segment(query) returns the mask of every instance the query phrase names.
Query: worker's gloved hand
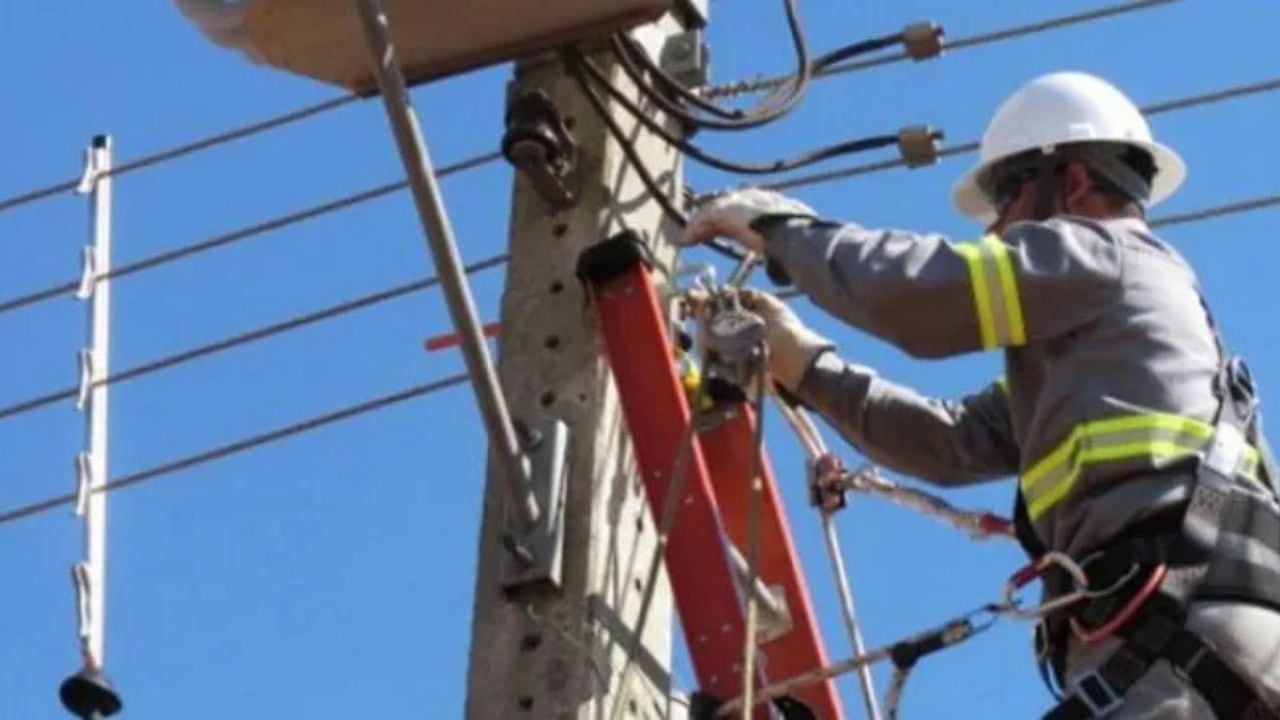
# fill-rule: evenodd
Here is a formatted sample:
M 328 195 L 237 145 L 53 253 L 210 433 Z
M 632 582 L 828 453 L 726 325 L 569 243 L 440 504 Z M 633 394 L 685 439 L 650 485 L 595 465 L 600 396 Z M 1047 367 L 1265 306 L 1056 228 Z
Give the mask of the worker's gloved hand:
M 756 221 L 771 216 L 816 218 L 818 213 L 803 203 L 773 191 L 756 188 L 749 188 L 730 192 L 713 199 L 700 206 L 691 217 L 680 241 L 682 245 L 699 244 L 716 237 L 722 237 L 735 241 L 747 249 L 760 255 L 764 254 L 765 238 L 752 226 Z
M 782 300 L 772 294 L 752 289 L 743 289 L 738 292 L 744 308 L 759 315 L 766 323 L 766 343 L 769 349 L 769 369 L 774 381 L 794 394 L 818 355 L 835 347 L 832 342 L 808 328 Z

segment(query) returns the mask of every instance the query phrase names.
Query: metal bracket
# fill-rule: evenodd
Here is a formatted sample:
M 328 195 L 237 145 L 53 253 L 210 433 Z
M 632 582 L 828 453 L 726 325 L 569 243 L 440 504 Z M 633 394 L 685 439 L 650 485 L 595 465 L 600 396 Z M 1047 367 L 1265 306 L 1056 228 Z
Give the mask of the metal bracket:
M 96 248 L 92 246 L 84 246 L 82 254 L 82 273 L 76 295 L 77 300 L 86 301 L 92 298 L 96 286 L 97 276 L 97 255 Z
M 769 586 L 758 576 L 754 585 L 750 590 L 754 595 L 761 611 L 758 626 L 758 644 L 768 643 L 790 632 L 793 626 L 793 622 L 784 590 L 781 586 Z M 749 571 L 746 560 L 737 548 L 729 544 L 729 555 L 734 576 L 740 591 L 745 596 L 748 591 Z
M 542 512 L 532 528 L 522 532 L 518 522 L 509 517 L 503 533 L 503 541 L 509 551 L 503 555 L 502 582 L 504 591 L 511 593 L 531 585 L 560 587 L 563 559 L 565 496 L 568 477 L 569 429 L 562 420 L 546 417 L 530 429 L 528 453 L 531 489 Z
M 658 62 L 664 71 L 686 87 L 692 88 L 707 86 L 710 82 L 710 72 L 709 49 L 700 30 L 690 30 L 669 36 L 663 44 Z
M 84 517 L 87 512 L 91 485 L 93 478 L 93 466 L 91 454 L 82 450 L 76 457 L 77 489 L 76 496 L 75 513 L 77 517 Z
M 89 576 L 88 567 L 85 562 L 74 563 L 71 569 L 72 580 L 76 595 L 76 602 L 78 629 L 78 634 L 81 640 L 86 646 L 90 635 L 91 621 L 91 606 L 90 597 L 93 590 Z
M 541 90 L 520 94 L 509 102 L 506 115 L 506 129 L 501 146 L 504 157 L 531 181 L 537 193 L 556 210 L 572 207 L 578 200 L 577 146 L 568 126 L 547 94 Z
M 94 353 L 88 349 L 81 349 L 77 355 L 79 370 L 79 381 L 76 407 L 78 411 L 83 412 L 87 407 L 94 380 L 95 372 L 94 366 L 95 362 Z
M 101 146 L 97 137 L 93 145 L 84 150 L 84 160 L 82 174 L 75 190 L 77 194 L 86 195 L 92 193 L 102 173 L 102 169 L 98 161 L 99 155 L 98 151 Z

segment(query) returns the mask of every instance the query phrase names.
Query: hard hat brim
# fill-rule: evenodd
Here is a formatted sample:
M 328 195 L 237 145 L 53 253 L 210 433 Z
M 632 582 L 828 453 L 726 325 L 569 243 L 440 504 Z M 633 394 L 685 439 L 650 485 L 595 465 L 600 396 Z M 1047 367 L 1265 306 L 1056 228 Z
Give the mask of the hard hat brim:
M 953 187 L 952 200 L 956 208 L 965 215 L 981 223 L 985 226 L 994 223 L 998 212 L 978 183 L 979 178 L 992 166 L 1010 156 L 1006 156 L 979 163 L 959 178 Z M 1156 168 L 1152 183 L 1151 195 L 1147 207 L 1153 206 L 1168 198 L 1182 185 L 1186 177 L 1186 165 L 1180 155 L 1169 147 L 1155 141 L 1128 141 L 1132 145 L 1138 147 L 1151 154 Z

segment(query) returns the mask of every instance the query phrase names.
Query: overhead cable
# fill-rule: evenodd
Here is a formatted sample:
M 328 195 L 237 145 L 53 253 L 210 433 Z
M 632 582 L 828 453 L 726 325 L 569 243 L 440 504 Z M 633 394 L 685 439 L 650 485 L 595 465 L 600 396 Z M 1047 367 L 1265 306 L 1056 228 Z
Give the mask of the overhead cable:
M 712 154 L 665 127 L 660 119 L 654 117 L 639 106 L 637 102 L 612 83 L 592 60 L 579 52 L 572 50 L 571 61 L 572 71 L 576 74 L 584 70 L 594 82 L 604 88 L 610 97 L 646 128 L 694 160 L 724 171 L 745 174 L 772 174 L 793 170 L 844 155 L 898 145 L 898 135 L 881 135 L 846 141 L 820 148 L 792 158 L 763 163 L 747 163 L 731 160 Z
M 1149 117 L 1202 106 L 1206 106 L 1244 97 L 1280 90 L 1280 76 L 1256 82 L 1243 84 L 1204 93 L 1186 96 L 1144 106 L 1140 110 Z M 787 178 L 760 186 L 768 189 L 783 190 L 812 185 L 904 167 L 908 164 L 899 158 Z M 938 150 L 937 156 L 941 159 L 978 151 L 980 144 L 977 139 Z
M 943 41 L 943 51 L 951 51 L 985 45 L 1118 16 L 1174 3 L 1181 0 L 1138 0 L 1110 5 L 1083 12 L 1049 18 L 1044 20 L 969 36 L 959 37 Z M 729 98 L 749 94 L 775 90 L 789 82 L 793 76 L 786 75 L 751 79 L 720 85 L 704 87 L 699 93 L 705 99 Z M 814 72 L 813 79 L 821 79 L 836 75 L 909 60 L 913 57 L 907 51 L 899 51 L 869 59 L 853 61 L 830 66 Z
M 114 267 L 110 272 L 98 275 L 94 280 L 115 279 L 158 267 L 207 251 L 237 243 L 386 196 L 407 188 L 407 182 L 403 180 L 381 185 L 321 203 L 302 210 L 228 232 Z M 82 282 L 78 278 L 0 302 L 0 315 L 76 292 Z M 502 154 L 495 152 L 477 156 L 440 168 L 436 176 L 443 178 L 499 160 Z
M 815 65 L 810 62 L 807 38 L 798 14 L 797 0 L 783 0 L 788 27 L 796 55 L 797 69 L 776 86 L 778 93 L 767 98 L 758 106 L 747 110 L 721 107 L 686 88 L 670 75 L 641 48 L 625 35 L 612 36 L 612 46 L 625 71 L 642 92 L 670 115 L 679 119 L 692 128 L 704 128 L 716 130 L 746 130 L 767 124 L 789 113 L 799 102 L 807 90 Z M 643 75 L 642 67 L 662 88 L 651 87 Z M 665 93 L 675 96 L 675 100 L 669 99 Z M 681 105 L 680 101 L 687 103 L 694 108 Z
M 292 424 L 281 428 L 246 438 L 111 480 L 102 488 L 101 492 L 110 492 L 152 480 L 293 437 L 311 432 L 339 421 L 372 413 L 466 383 L 469 376 L 461 373 L 416 386 Z M 53 510 L 59 507 L 74 504 L 77 499 L 77 493 L 68 493 L 5 511 L 0 513 L 0 525 L 5 524 Z
M 439 284 L 438 277 L 433 276 L 394 286 L 315 311 L 310 312 L 147 362 L 120 372 L 114 373 L 91 386 L 113 385 L 144 376 L 305 327 L 428 289 Z M 76 398 L 81 390 L 76 386 L 69 386 L 0 408 L 0 420 L 21 415 L 61 401 Z M 505 264 L 510 255 L 500 254 L 473 263 L 463 268 L 468 275 Z
M 356 95 L 345 95 L 302 108 L 148 155 L 117 165 L 106 175 L 117 176 L 166 162 L 190 154 L 264 132 L 314 116 L 349 104 L 359 99 Z M 45 187 L 25 192 L 0 200 L 0 213 L 8 210 L 57 195 L 73 191 L 80 183 L 79 176 Z

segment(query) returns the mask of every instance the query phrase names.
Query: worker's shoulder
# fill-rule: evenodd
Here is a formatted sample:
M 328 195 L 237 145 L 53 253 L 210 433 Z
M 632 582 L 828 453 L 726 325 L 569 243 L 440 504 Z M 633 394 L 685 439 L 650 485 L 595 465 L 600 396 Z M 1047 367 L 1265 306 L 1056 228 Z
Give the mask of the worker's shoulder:
M 1177 250 L 1154 234 L 1144 219 L 1136 217 L 1125 217 L 1098 219 L 1069 215 L 1059 215 L 1044 221 L 1031 221 L 1015 223 L 1004 230 L 1000 235 L 1005 242 L 1040 256 L 1074 256 L 1085 255 L 1108 264 L 1108 259 L 1121 264 L 1123 256 L 1136 255 L 1157 259 L 1191 270 L 1190 265 Z

